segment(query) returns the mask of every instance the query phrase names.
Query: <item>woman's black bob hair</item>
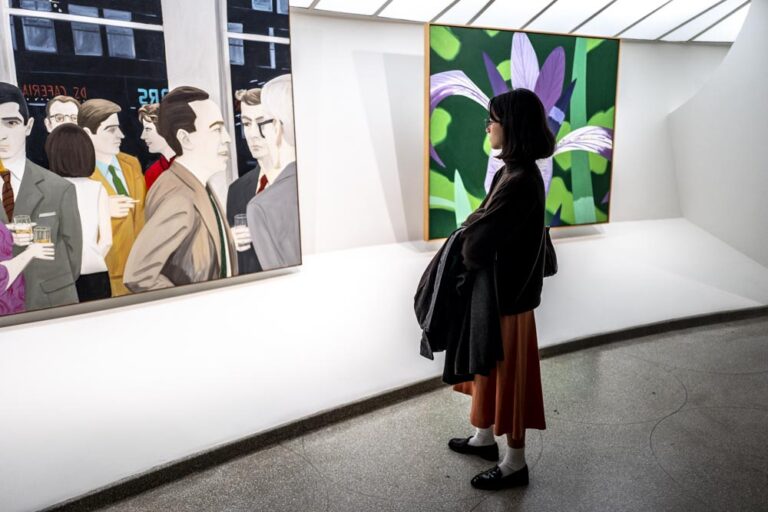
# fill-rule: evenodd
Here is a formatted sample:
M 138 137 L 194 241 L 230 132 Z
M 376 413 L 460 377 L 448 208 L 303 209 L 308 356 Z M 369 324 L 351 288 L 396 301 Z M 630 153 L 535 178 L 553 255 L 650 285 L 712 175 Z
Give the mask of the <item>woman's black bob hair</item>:
M 490 119 L 501 124 L 504 132 L 502 150 L 498 158 L 502 160 L 508 165 L 516 163 L 527 163 L 550 157 L 554 153 L 556 140 L 548 125 L 547 118 L 543 105 L 535 93 L 526 89 L 519 88 L 493 97 L 489 103 Z

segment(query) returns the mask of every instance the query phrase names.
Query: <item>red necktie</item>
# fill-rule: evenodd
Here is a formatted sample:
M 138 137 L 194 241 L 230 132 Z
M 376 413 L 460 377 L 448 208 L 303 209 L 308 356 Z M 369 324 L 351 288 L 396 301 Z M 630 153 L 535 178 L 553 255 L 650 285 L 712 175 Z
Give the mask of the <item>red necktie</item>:
M 262 192 L 268 184 L 268 180 L 266 175 L 262 175 L 259 181 L 259 186 L 257 190 L 257 194 Z
M 13 191 L 11 183 L 11 173 L 3 168 L 0 172 L 0 178 L 1 176 L 3 181 L 2 190 L 2 204 L 7 216 L 8 222 L 12 222 L 13 218 L 14 208 L 15 205 Z M 2 164 L 0 162 L 0 168 L 2 168 Z

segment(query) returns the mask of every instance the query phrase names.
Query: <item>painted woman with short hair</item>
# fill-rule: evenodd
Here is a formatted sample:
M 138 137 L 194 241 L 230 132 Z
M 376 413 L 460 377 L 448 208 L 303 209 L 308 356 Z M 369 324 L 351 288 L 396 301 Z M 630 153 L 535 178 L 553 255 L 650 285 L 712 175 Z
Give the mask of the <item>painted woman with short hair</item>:
M 141 138 L 147 146 L 149 152 L 155 154 L 159 154 L 160 158 L 152 164 L 145 170 L 144 175 L 147 192 L 163 172 L 169 169 L 175 158 L 175 153 L 166 140 L 158 133 L 159 119 L 159 104 L 146 104 L 139 108 L 138 117 L 143 126 Z
M 83 129 L 73 124 L 63 124 L 54 129 L 48 137 L 45 146 L 51 171 L 65 178 L 75 186 L 82 229 L 83 245 L 82 249 L 81 272 L 76 284 L 79 301 L 83 302 L 112 297 L 112 291 L 105 258 L 112 245 L 112 230 L 107 191 L 101 183 L 90 178 L 95 171 L 95 150 L 90 138 Z
M 496 466 L 475 476 L 470 483 L 477 488 L 492 490 L 528 484 L 528 470 L 524 453 L 526 428 L 546 429 L 544 411 L 534 310 L 540 304 L 544 270 L 545 196 L 544 182 L 535 160 L 551 157 L 555 147 L 555 139 L 548 126 L 542 103 L 534 93 L 525 89 L 517 89 L 492 98 L 489 105 L 490 117 L 485 124 L 492 148 L 501 151 L 498 157 L 506 164 L 496 174 L 487 196 L 478 209 L 464 223 L 462 254 L 464 265 L 470 271 L 486 268 L 493 268 L 504 356 L 488 376 L 475 375 L 474 380 L 455 385 L 454 390 L 472 396 L 470 422 L 476 429 L 474 436 L 450 440 L 449 447 L 456 452 L 479 456 L 487 460 L 499 461 L 499 452 L 494 436 L 506 435 L 508 447 L 502 461 Z

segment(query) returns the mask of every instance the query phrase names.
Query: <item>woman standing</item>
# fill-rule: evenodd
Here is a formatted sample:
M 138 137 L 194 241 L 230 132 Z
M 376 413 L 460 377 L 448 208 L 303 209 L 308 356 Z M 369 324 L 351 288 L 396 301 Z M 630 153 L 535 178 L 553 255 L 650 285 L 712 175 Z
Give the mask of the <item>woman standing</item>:
M 476 429 L 474 436 L 450 440 L 449 447 L 454 451 L 498 462 L 499 452 L 494 436 L 506 435 L 508 447 L 503 460 L 496 466 L 475 476 L 470 483 L 476 488 L 492 490 L 528 484 L 528 470 L 525 458 L 525 432 L 527 428 L 546 429 L 545 423 L 534 309 L 540 304 L 544 270 L 545 196 L 543 180 L 535 161 L 553 155 L 556 140 L 548 127 L 542 103 L 532 91 L 517 89 L 493 98 L 489 105 L 490 117 L 485 124 L 492 148 L 501 151 L 499 157 L 506 165 L 496 174 L 486 199 L 464 224 L 462 254 L 465 267 L 470 271 L 486 268 L 493 269 L 500 320 L 503 356 L 488 376 L 475 375 L 474 380 L 455 385 L 453 389 L 472 396 L 470 422 Z
M 112 293 L 105 257 L 112 246 L 112 231 L 107 192 L 102 184 L 89 178 L 95 169 L 95 151 L 89 135 L 77 125 L 67 124 L 58 127 L 49 135 L 45 145 L 51 171 L 65 178 L 75 185 L 83 239 L 81 273 L 76 282 L 77 290 L 80 302 L 84 302 L 111 297 Z

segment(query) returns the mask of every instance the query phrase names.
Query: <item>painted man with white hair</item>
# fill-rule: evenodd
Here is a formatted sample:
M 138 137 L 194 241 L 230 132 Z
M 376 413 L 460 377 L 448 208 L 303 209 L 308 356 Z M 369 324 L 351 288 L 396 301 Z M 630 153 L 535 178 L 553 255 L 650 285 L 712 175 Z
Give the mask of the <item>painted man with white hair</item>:
M 256 195 L 249 201 L 246 210 L 247 220 L 253 247 L 263 270 L 299 265 L 301 261 L 301 250 L 299 224 L 298 193 L 291 75 L 282 75 L 266 83 L 260 92 L 264 118 L 259 124 L 265 155 L 259 159 L 260 164 L 266 164 L 261 169 Z

